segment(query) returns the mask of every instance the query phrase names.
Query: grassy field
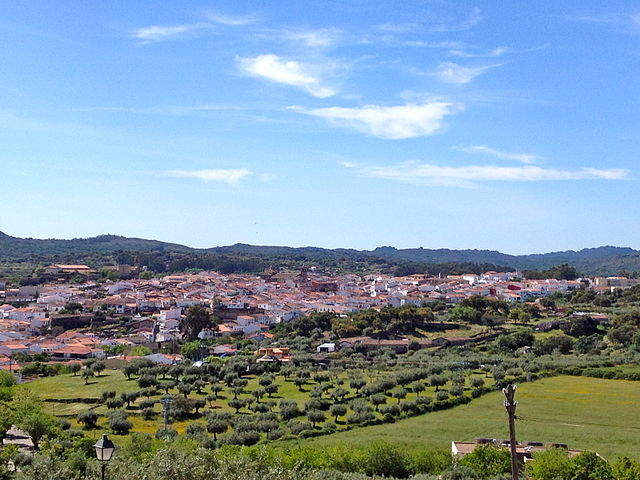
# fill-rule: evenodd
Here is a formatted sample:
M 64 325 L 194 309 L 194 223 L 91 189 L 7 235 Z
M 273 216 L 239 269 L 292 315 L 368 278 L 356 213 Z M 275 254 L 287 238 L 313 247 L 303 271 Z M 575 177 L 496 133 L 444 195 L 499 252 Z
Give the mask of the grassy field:
M 139 388 L 135 381 L 127 381 L 126 377 L 118 370 L 104 370 L 100 376 L 91 378 L 86 386 L 85 381 L 79 375 L 68 374 L 42 378 L 35 381 L 24 384 L 24 387 L 39 395 L 42 399 L 61 398 L 59 399 L 78 398 L 99 398 L 102 392 L 108 390 L 116 391 L 118 395 L 123 392 L 137 391 Z
M 574 448 L 595 450 L 607 458 L 624 455 L 640 460 L 640 382 L 563 376 L 520 385 L 516 395 L 519 401 L 517 429 L 519 440 L 552 441 L 566 443 Z M 508 435 L 502 393 L 496 392 L 484 396 L 467 405 L 397 421 L 396 423 L 354 429 L 327 436 L 295 441 L 295 445 L 299 444 L 322 447 L 338 442 L 354 445 L 365 445 L 375 440 L 387 440 L 407 447 L 428 446 L 448 449 L 452 440 L 472 440 L 477 437 L 506 438 Z M 45 399 L 59 398 L 98 397 L 104 390 L 114 390 L 118 393 L 139 390 L 136 380 L 128 381 L 120 371 L 107 370 L 86 385 L 80 376 L 66 375 L 44 378 L 30 383 L 25 386 Z M 58 415 L 75 415 L 90 408 L 102 415 L 107 413 L 106 406 L 100 405 L 53 403 L 48 402 L 43 405 L 47 411 Z M 303 405 L 313 384 L 307 385 L 302 393 L 294 384 L 279 377 L 277 383 L 281 388 L 272 400 L 291 399 Z M 133 431 L 153 433 L 162 424 L 161 414 L 152 420 L 147 421 L 136 415 L 132 415 Z M 221 398 L 213 403 L 216 410 L 232 411 L 227 402 L 232 396 L 226 390 Z M 256 377 L 249 377 L 247 392 L 258 386 Z M 211 391 L 206 387 L 201 395 L 192 392 L 189 398 L 202 398 Z M 189 422 L 179 422 L 171 426 L 181 432 Z M 433 388 L 429 386 L 423 395 L 434 396 Z M 136 414 L 141 397 L 129 412 Z M 99 424 L 105 429 L 107 418 L 101 418 Z M 277 442 L 284 446 L 293 446 L 294 442 Z M 338 428 L 344 427 L 344 418 L 340 417 Z M 396 403 L 395 399 L 388 398 L 387 404 Z M 161 408 L 158 403 L 154 408 L 158 414 Z M 245 393 L 240 396 L 247 399 L 250 395 Z M 407 399 L 413 398 L 416 394 L 409 394 Z
M 517 428 L 518 440 L 552 441 L 566 443 L 573 448 L 596 451 L 608 459 L 623 454 L 640 461 L 640 382 L 562 376 L 519 385 L 516 396 L 519 402 Z M 351 445 L 365 445 L 376 440 L 384 440 L 406 447 L 429 446 L 449 449 L 451 440 L 472 440 L 477 437 L 508 438 L 508 432 L 505 410 L 502 403 L 504 396 L 499 392 L 494 392 L 474 401 L 470 404 L 403 420 L 394 423 L 356 429 L 327 436 L 297 441 L 296 444 L 321 447 L 340 442 Z M 287 446 L 292 446 L 292 442 L 281 442 Z

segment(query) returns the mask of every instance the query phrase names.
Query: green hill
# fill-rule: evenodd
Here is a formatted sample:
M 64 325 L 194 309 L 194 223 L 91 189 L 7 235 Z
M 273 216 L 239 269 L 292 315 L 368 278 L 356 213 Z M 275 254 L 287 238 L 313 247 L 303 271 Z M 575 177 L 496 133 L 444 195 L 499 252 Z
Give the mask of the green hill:
M 421 272 L 436 273 L 460 273 L 492 269 L 544 270 L 564 263 L 569 264 L 585 275 L 612 275 L 624 270 L 631 272 L 640 272 L 640 252 L 629 248 L 610 246 L 528 255 L 512 255 L 490 250 L 463 250 L 415 248 L 407 249 L 398 249 L 388 246 L 370 250 L 340 249 L 328 249 L 316 247 L 258 246 L 238 243 L 234 245 L 200 249 L 173 243 L 112 235 L 102 235 L 90 238 L 60 239 L 39 239 L 14 237 L 0 232 L 0 262 L 42 262 L 58 256 L 65 258 L 79 258 L 91 254 L 118 256 L 129 258 L 125 253 L 136 254 L 139 260 L 156 265 L 157 271 L 178 270 L 182 268 L 219 268 L 219 262 L 231 259 L 236 262 L 240 259 L 250 262 L 238 271 L 256 271 L 272 265 L 297 267 L 310 264 L 331 268 L 352 269 L 356 271 L 376 270 L 371 266 L 380 265 L 382 270 L 398 274 L 407 274 Z

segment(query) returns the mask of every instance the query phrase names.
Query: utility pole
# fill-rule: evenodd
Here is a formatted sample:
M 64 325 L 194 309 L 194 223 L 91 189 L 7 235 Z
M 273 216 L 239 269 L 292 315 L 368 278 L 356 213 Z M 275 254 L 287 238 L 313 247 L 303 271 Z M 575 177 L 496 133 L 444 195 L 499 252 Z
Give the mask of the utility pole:
M 508 414 L 509 423 L 510 439 L 511 462 L 512 472 L 512 480 L 518 480 L 519 476 L 519 472 L 516 448 L 515 413 L 518 402 L 514 400 L 516 385 L 510 384 L 502 390 L 506 398 L 504 404 Z
M 169 406 L 173 399 L 172 398 L 167 396 L 168 397 L 163 397 L 161 400 L 163 407 L 164 431 L 165 430 L 166 432 L 168 422 Z

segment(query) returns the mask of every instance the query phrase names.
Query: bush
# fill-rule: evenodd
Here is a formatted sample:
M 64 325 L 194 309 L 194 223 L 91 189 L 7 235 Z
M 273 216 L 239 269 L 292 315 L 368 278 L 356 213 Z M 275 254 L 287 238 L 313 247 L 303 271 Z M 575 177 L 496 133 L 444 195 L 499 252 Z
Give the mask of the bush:
M 395 446 L 386 442 L 375 442 L 364 450 L 364 472 L 368 475 L 379 475 L 387 477 L 394 477 L 405 478 L 409 476 L 410 472 L 410 462 L 406 455 Z
M 510 451 L 506 448 L 496 447 L 492 445 L 476 447 L 473 451 L 462 458 L 460 464 L 470 468 L 482 478 L 491 478 L 501 474 L 507 473 L 511 471 L 511 458 Z
M 79 423 L 85 424 L 83 428 L 88 430 L 91 429 L 95 429 L 97 426 L 98 416 L 95 412 L 91 411 L 87 411 L 78 415 L 77 419 Z
M 436 400 L 441 402 L 447 400 L 449 397 L 449 393 L 445 391 L 440 391 L 436 393 Z
M 155 436 L 156 439 L 167 441 L 170 441 L 176 438 L 178 434 L 177 430 L 168 427 L 166 428 L 162 427 L 156 431 Z
M 153 420 L 156 416 L 156 412 L 152 409 L 154 408 L 144 408 L 141 413 L 142 418 L 145 420 Z
M 109 426 L 115 434 L 125 435 L 129 432 L 133 425 L 132 422 L 127 419 L 128 417 L 124 411 L 120 410 L 116 410 L 108 415 L 109 421 Z

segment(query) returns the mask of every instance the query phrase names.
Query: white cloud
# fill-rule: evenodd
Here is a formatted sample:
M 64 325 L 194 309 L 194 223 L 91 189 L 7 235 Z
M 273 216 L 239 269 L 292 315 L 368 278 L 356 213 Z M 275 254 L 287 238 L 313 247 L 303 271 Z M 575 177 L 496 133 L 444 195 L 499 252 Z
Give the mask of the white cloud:
M 435 74 L 441 82 L 455 84 L 464 84 L 468 83 L 476 77 L 483 74 L 490 69 L 501 65 L 492 65 L 477 67 L 464 67 L 458 64 L 451 62 L 444 62 L 439 65 Z
M 480 9 L 476 7 L 472 11 L 467 18 L 461 22 L 457 23 L 443 23 L 436 25 L 431 28 L 432 31 L 441 32 L 449 32 L 469 30 L 484 20 L 484 16 L 482 14 Z
M 274 82 L 296 87 L 318 98 L 326 98 L 335 95 L 338 91 L 325 85 L 323 85 L 324 81 L 321 77 L 321 73 L 322 67 L 315 65 L 305 64 L 295 61 L 287 61 L 274 54 L 265 54 L 254 57 L 237 59 L 238 65 L 241 71 L 249 75 L 266 79 Z
M 254 174 L 250 170 L 243 168 L 239 169 L 216 169 L 194 170 L 174 170 L 165 172 L 166 175 L 174 177 L 190 178 L 194 178 L 206 181 L 222 182 L 230 184 L 235 184 L 245 177 Z
M 139 28 L 133 31 L 132 36 L 138 39 L 146 41 L 156 41 L 177 36 L 185 33 L 210 27 L 210 24 L 202 23 L 196 23 L 194 24 L 190 24 L 166 26 L 151 26 Z
M 510 47 L 501 46 L 485 52 L 470 52 L 465 50 L 457 49 L 451 50 L 449 53 L 454 56 L 465 58 L 493 58 L 502 56 L 511 51 Z
M 633 11 L 635 12 L 586 14 L 570 15 L 566 17 L 569 21 L 572 21 L 582 23 L 608 26 L 616 30 L 628 33 L 636 34 L 640 32 L 640 11 Z
M 205 15 L 208 19 L 216 23 L 232 26 L 240 26 L 252 24 L 257 22 L 258 18 L 254 16 L 250 15 L 240 16 L 232 16 L 223 14 L 219 12 L 210 11 Z
M 307 30 L 287 31 L 284 35 L 287 39 L 299 43 L 301 43 L 306 46 L 315 48 L 320 47 L 329 47 L 337 43 L 342 35 L 342 31 L 335 29 L 319 29 L 317 30 Z
M 402 33 L 414 32 L 419 30 L 420 26 L 415 23 L 383 23 L 385 24 L 376 25 L 375 28 L 379 30 L 387 32 Z
M 628 177 L 629 171 L 625 169 L 601 169 L 585 168 L 578 170 L 567 170 L 547 169 L 535 166 L 506 167 L 496 166 L 471 166 L 451 167 L 415 162 L 406 162 L 401 164 L 388 166 L 366 166 L 359 169 L 360 173 L 366 176 L 394 180 L 409 183 L 429 185 L 463 187 L 470 188 L 477 187 L 480 182 L 495 181 L 546 181 L 595 179 L 620 180 Z M 359 168 L 355 166 L 351 168 Z
M 216 12 L 208 12 L 205 16 L 208 21 L 190 24 L 170 25 L 155 25 L 134 29 L 131 35 L 135 38 L 148 42 L 162 40 L 178 36 L 198 30 L 211 29 L 217 24 L 236 26 L 248 25 L 257 21 L 257 17 L 247 16 L 241 16 L 235 17 L 226 15 Z
M 434 101 L 429 103 L 419 104 L 409 104 L 391 107 L 372 105 L 368 105 L 358 108 L 331 107 L 308 110 L 297 107 L 288 107 L 302 113 L 323 118 L 341 123 L 360 131 L 383 139 L 403 139 L 422 136 L 431 135 L 442 129 L 444 117 L 462 110 L 463 105 L 439 101 Z
M 485 145 L 477 145 L 475 146 L 456 146 L 452 149 L 459 151 L 469 153 L 480 153 L 489 155 L 497 158 L 516 161 L 529 164 L 531 163 L 535 163 L 541 159 L 541 157 L 533 154 L 521 153 L 516 153 L 501 151 Z

